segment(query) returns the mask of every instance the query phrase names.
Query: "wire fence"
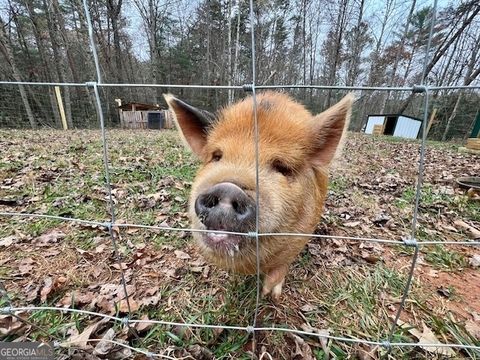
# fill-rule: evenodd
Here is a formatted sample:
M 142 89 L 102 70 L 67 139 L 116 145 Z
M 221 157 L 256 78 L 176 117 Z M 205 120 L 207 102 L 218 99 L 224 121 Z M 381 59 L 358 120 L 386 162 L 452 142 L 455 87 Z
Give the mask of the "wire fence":
M 15 314 L 20 311 L 30 312 L 43 311 L 67 312 L 95 316 L 123 324 L 129 327 L 136 324 L 154 324 L 198 328 L 239 330 L 252 334 L 254 341 L 256 332 L 265 331 L 277 331 L 305 335 L 348 343 L 355 343 L 378 346 L 390 351 L 396 347 L 413 347 L 417 346 L 438 348 L 447 347 L 451 348 L 480 350 L 480 346 L 456 343 L 416 343 L 394 342 L 393 339 L 412 284 L 412 280 L 417 263 L 420 247 L 438 245 L 457 245 L 480 246 L 480 241 L 417 241 L 416 235 L 425 161 L 426 135 L 427 118 L 431 92 L 449 89 L 478 90 L 480 85 L 430 87 L 424 80 L 429 57 L 438 0 L 434 0 L 431 25 L 425 52 L 422 81 L 419 85 L 401 87 L 365 86 L 291 85 L 260 86 L 256 84 L 256 69 L 254 15 L 254 7 L 253 0 L 249 0 L 251 31 L 251 49 L 252 83 L 238 86 L 220 86 L 157 84 L 121 84 L 103 83 L 87 1 L 83 0 L 89 33 L 89 37 L 97 75 L 96 81 L 85 83 L 14 82 L 0 81 L 0 85 L 31 85 L 49 88 L 53 86 L 74 87 L 84 87 L 93 94 L 97 117 L 100 125 L 103 150 L 102 154 L 106 189 L 111 217 L 109 222 L 101 222 L 75 218 L 33 213 L 0 212 L 0 216 L 9 217 L 33 217 L 98 226 L 108 230 L 115 258 L 121 273 L 121 282 L 128 309 L 127 316 L 123 318 L 91 311 L 69 308 L 41 306 L 15 307 L 5 289 L 4 285 L 0 281 L 0 291 L 8 306 L 0 309 L 0 313 L 12 315 L 21 321 L 28 321 Z M 257 281 L 254 317 L 250 326 L 208 325 L 210 324 L 133 319 L 124 268 L 121 265 L 116 234 L 113 228 L 134 228 L 178 232 L 208 232 L 206 230 L 124 223 L 116 223 L 116 206 L 113 200 L 104 113 L 99 92 L 100 87 L 137 87 L 166 88 L 219 89 L 229 89 L 242 90 L 252 94 L 253 104 L 256 163 L 256 220 L 255 231 L 246 233 L 207 230 L 211 232 L 246 236 L 255 239 L 257 255 Z M 423 109 L 422 136 L 411 231 L 410 236 L 401 240 L 375 238 L 289 233 L 260 233 L 259 228 L 259 150 L 256 90 L 279 89 L 297 89 L 301 88 L 331 90 L 346 90 L 397 91 L 418 93 L 424 96 Z M 257 323 L 259 310 L 260 292 L 259 242 L 262 237 L 273 236 L 298 236 L 312 238 L 350 240 L 362 242 L 372 242 L 409 247 L 414 249 L 401 301 L 387 337 L 380 341 L 351 337 L 341 337 L 283 327 L 260 327 Z M 157 358 L 175 359 L 165 354 L 154 353 L 140 348 L 135 348 L 114 340 L 107 340 L 112 343 L 152 358 Z M 88 339 L 93 342 L 106 340 Z M 60 346 L 58 339 L 53 345 Z

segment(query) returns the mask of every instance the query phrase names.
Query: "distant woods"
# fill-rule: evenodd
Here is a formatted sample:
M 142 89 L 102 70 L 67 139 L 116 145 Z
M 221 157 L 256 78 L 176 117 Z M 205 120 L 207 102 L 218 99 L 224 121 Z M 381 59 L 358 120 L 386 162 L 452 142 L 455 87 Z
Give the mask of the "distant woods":
M 254 1 L 257 83 L 264 85 L 329 85 L 408 86 L 421 83 L 432 10 L 427 1 L 413 0 L 282 0 L 266 1 Z M 104 83 L 200 84 L 207 85 L 241 85 L 251 82 L 251 30 L 248 0 L 208 0 L 198 1 L 176 0 L 88 0 Z M 10 81 L 84 82 L 96 80 L 82 0 L 5 0 L 0 11 L 0 79 Z M 476 0 L 460 0 L 438 9 L 431 50 L 423 79 L 432 86 L 479 85 L 480 61 L 480 3 Z M 29 85 L 0 85 L 0 127 L 62 127 L 55 88 Z M 100 90 L 109 126 L 118 126 L 117 99 L 127 102 L 163 103 L 161 93 L 169 91 L 211 111 L 246 94 L 242 91 L 153 88 L 105 87 Z M 429 113 L 436 109 L 436 121 L 431 128 L 429 137 L 437 140 L 468 137 L 479 109 L 479 91 L 440 90 L 432 92 Z M 423 96 L 397 91 L 358 91 L 351 129 L 361 130 L 369 114 L 398 113 L 422 117 Z M 61 99 L 69 128 L 98 127 L 94 105 L 89 89 L 84 86 L 61 87 Z M 339 99 L 345 92 L 321 90 L 296 89 L 288 91 L 315 112 L 321 111 Z

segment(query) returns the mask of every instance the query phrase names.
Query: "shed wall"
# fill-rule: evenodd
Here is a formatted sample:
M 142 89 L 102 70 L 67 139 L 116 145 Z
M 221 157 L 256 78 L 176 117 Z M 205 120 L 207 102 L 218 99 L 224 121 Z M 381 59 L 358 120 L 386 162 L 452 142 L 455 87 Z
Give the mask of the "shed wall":
M 374 125 L 383 125 L 385 120 L 385 117 L 383 116 L 369 116 L 368 119 L 365 129 L 365 133 L 368 134 L 372 134 L 373 132 Z
M 411 119 L 404 116 L 399 116 L 393 135 L 396 136 L 405 138 L 416 139 L 420 130 L 421 122 L 417 120 Z

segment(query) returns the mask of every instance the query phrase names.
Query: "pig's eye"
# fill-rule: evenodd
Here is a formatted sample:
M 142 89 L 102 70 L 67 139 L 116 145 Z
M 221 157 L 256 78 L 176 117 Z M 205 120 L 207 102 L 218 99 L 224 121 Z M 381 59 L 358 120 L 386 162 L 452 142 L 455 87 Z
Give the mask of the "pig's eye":
M 275 160 L 272 164 L 272 168 L 276 171 L 280 173 L 284 176 L 291 176 L 294 174 L 294 170 L 279 160 Z
M 221 151 L 217 150 L 218 151 L 213 152 L 211 161 L 213 162 L 217 162 L 221 160 L 222 156 L 223 155 Z

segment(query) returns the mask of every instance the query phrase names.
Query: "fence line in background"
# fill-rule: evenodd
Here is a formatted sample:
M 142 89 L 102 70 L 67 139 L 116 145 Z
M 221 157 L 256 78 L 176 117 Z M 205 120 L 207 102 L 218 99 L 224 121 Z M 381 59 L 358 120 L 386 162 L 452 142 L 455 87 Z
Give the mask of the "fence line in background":
M 101 222 L 43 214 L 6 212 L 0 212 L 0 216 L 15 216 L 44 218 L 53 220 L 74 222 L 87 225 L 103 227 L 109 231 L 115 258 L 121 272 L 121 281 L 128 309 L 127 315 L 123 318 L 84 310 L 53 307 L 14 307 L 1 282 L 2 296 L 6 298 L 8 306 L 0 309 L 0 313 L 13 315 L 22 321 L 27 321 L 14 313 L 18 311 L 54 311 L 76 313 L 100 317 L 129 326 L 139 323 L 146 323 L 169 326 L 180 326 L 202 328 L 217 328 L 242 331 L 252 334 L 255 348 L 255 331 L 281 331 L 350 343 L 358 343 L 383 347 L 389 352 L 394 347 L 416 346 L 440 348 L 445 347 L 480 350 L 480 346 L 464 344 L 443 344 L 433 343 L 427 344 L 392 342 L 402 312 L 410 289 L 420 247 L 431 245 L 459 245 L 480 246 L 480 241 L 417 241 L 416 237 L 418 213 L 423 179 L 426 138 L 426 127 L 428 119 L 429 92 L 443 90 L 473 90 L 480 89 L 480 85 L 460 86 L 430 86 L 424 82 L 424 76 L 429 57 L 438 0 L 434 0 L 428 42 L 426 47 L 422 79 L 420 85 L 400 87 L 374 86 L 283 85 L 256 85 L 254 13 L 253 0 L 249 0 L 250 12 L 252 67 L 252 84 L 227 86 L 160 84 L 122 84 L 102 83 L 101 73 L 87 0 L 83 0 L 89 33 L 89 39 L 95 65 L 97 78 L 96 82 L 76 83 L 42 82 L 16 82 L 0 81 L 0 85 L 70 86 L 93 88 L 93 93 L 97 115 L 100 124 L 106 189 L 108 194 L 108 204 L 111 218 L 109 222 Z M 402 240 L 311 234 L 283 233 L 260 233 L 259 228 L 259 141 L 257 113 L 256 90 L 277 89 L 295 89 L 342 90 L 401 91 L 424 94 L 423 134 L 421 143 L 414 209 L 412 220 L 411 236 Z M 108 154 L 108 144 L 101 102 L 98 87 L 143 87 L 166 88 L 217 89 L 234 89 L 252 93 L 255 134 L 256 202 L 256 226 L 254 232 L 243 233 L 224 231 L 216 231 L 133 224 L 117 224 L 115 217 L 115 206 L 112 195 Z M 365 339 L 334 336 L 281 327 L 257 327 L 257 319 L 259 311 L 260 288 L 259 243 L 261 237 L 272 236 L 298 236 L 325 239 L 335 239 L 373 242 L 411 247 L 415 249 L 400 304 L 386 340 L 373 341 Z M 199 232 L 209 232 L 241 235 L 256 239 L 257 267 L 256 299 L 253 326 L 236 326 L 170 322 L 159 320 L 137 320 L 132 318 L 126 279 L 119 252 L 114 228 L 140 228 L 148 230 Z M 175 359 L 167 355 L 154 353 L 112 340 L 108 341 L 112 343 L 147 356 Z M 101 339 L 89 339 L 93 342 L 106 341 Z M 136 334 L 136 340 L 141 340 Z M 61 346 L 61 341 L 55 344 Z
M 370 91 L 398 91 L 420 93 L 427 91 L 454 90 L 480 90 L 480 84 L 476 85 L 462 85 L 440 86 L 418 85 L 399 87 L 377 86 L 340 86 L 317 85 L 288 84 L 284 85 L 254 85 L 257 90 L 280 89 L 305 89 L 324 90 L 353 91 L 359 90 Z M 238 90 L 250 91 L 252 84 L 236 85 L 206 85 L 188 84 L 184 85 L 176 84 L 126 83 L 98 83 L 93 81 L 80 83 L 44 82 L 12 81 L 0 81 L 0 85 L 23 85 L 77 87 L 88 87 L 94 84 L 99 87 L 119 87 L 142 88 L 166 88 L 197 89 Z

